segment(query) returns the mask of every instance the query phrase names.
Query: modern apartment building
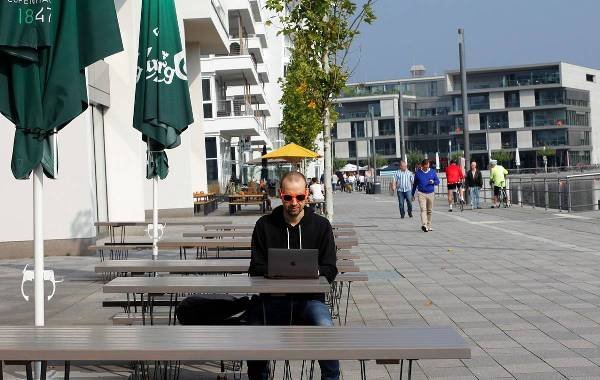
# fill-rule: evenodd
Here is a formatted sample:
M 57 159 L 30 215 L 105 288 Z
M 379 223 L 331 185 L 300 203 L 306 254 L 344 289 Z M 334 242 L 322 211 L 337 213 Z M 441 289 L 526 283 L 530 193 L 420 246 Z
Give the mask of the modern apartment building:
M 194 118 L 194 123 L 181 135 L 181 146 L 168 151 L 170 173 L 166 179 L 159 182 L 159 216 L 192 215 L 192 192 L 208 190 L 208 183 L 219 177 L 220 165 L 231 168 L 240 158 L 229 154 L 237 139 L 244 138 L 244 146 L 256 147 L 273 144 L 267 135 L 276 135 L 268 130 L 278 126 L 277 116 L 278 92 L 277 77 L 283 74 L 283 40 L 275 39 L 275 32 L 265 28 L 264 0 L 175 0 L 186 61 Z M 145 177 L 146 147 L 139 134 L 132 126 L 138 52 L 138 42 L 141 1 L 115 1 L 125 51 L 97 63 L 88 70 L 88 85 L 91 107 L 59 133 L 59 157 L 60 171 L 56 180 L 44 180 L 46 254 L 79 254 L 92 244 L 97 232 L 94 226 L 94 221 L 144 221 L 146 210 L 152 209 L 152 185 Z M 0 115 L 0 140 L 4 145 L 0 152 L 0 194 L 2 214 L 6 216 L 0 223 L 0 257 L 31 257 L 31 242 L 33 235 L 32 210 L 32 181 L 18 181 L 13 178 L 10 167 L 14 126 Z
M 600 163 L 600 70 L 560 62 L 552 63 L 478 69 L 468 69 L 467 74 L 467 86 L 469 110 L 467 125 L 470 139 L 471 157 L 486 166 L 490 152 L 501 150 L 514 152 L 518 147 L 522 168 L 541 166 L 541 158 L 536 152 L 546 147 L 556 151 L 549 163 L 558 166 Z M 411 78 L 349 85 L 337 100 L 339 116 L 334 143 L 334 157 L 354 162 L 357 158 L 364 163 L 373 144 L 366 144 L 374 133 L 376 154 L 391 161 L 400 158 L 403 139 L 407 152 L 416 151 L 427 154 L 431 158 L 438 152 L 444 162 L 451 151 L 464 150 L 463 139 L 462 100 L 460 90 L 460 72 L 450 70 L 443 76 L 426 77 L 422 66 L 413 68 Z M 404 114 L 400 118 L 401 107 Z
M 273 149 L 273 138 L 279 129 L 281 114 L 278 110 L 281 93 L 278 79 L 283 76 L 284 64 L 284 37 L 271 28 L 265 28 L 264 21 L 270 17 L 267 10 L 263 9 L 262 0 L 229 0 L 224 2 L 227 7 L 229 31 L 228 54 L 204 54 L 201 60 L 207 172 L 207 181 L 210 189 L 217 192 L 224 189 L 231 176 L 241 177 L 246 180 L 253 176 L 256 170 L 245 164 L 261 152 L 264 147 Z

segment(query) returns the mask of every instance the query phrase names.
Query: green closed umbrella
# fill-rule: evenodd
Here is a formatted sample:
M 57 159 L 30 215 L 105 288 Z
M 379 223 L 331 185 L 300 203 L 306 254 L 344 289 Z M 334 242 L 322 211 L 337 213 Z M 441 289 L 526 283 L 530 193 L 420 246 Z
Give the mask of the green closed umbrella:
M 138 55 L 137 81 L 133 121 L 133 126 L 142 133 L 142 138 L 147 144 L 147 178 L 153 180 L 153 258 L 157 259 L 158 225 L 158 178 L 164 179 L 168 175 L 169 167 L 165 149 L 171 149 L 180 145 L 180 135 L 193 121 L 193 117 L 185 64 L 185 53 L 182 48 L 174 0 L 142 0 Z
M 85 68 L 96 61 L 123 49 L 113 0 L 41 0 L 25 2 L 0 1 L 0 112 L 16 125 L 11 166 L 13 174 L 17 179 L 27 179 L 34 171 L 34 245 L 35 267 L 35 313 L 36 325 L 44 325 L 43 253 L 42 208 L 43 174 L 53 179 L 56 175 L 56 149 L 51 148 L 50 140 L 53 136 L 87 108 Z

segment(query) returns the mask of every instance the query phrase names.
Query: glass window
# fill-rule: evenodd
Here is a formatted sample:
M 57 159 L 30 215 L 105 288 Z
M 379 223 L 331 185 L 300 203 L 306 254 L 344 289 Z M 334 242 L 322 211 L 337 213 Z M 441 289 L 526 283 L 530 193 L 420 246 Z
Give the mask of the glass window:
M 477 133 L 475 134 L 469 134 L 471 151 L 472 150 L 487 150 L 486 138 L 486 134 L 484 133 Z
M 507 149 L 516 148 L 517 146 L 517 138 L 516 131 L 512 132 L 502 132 L 501 135 L 501 145 L 503 149 Z
M 360 138 L 364 138 L 365 136 L 365 128 L 364 121 L 362 120 L 360 121 L 352 121 L 350 126 L 351 132 L 351 138 L 356 138 L 356 137 Z M 358 134 L 358 136 L 355 135 Z
M 376 139 L 375 142 L 375 150 L 376 154 L 383 155 L 395 155 L 396 153 L 396 146 L 395 139 Z
M 210 101 L 211 99 L 211 90 L 210 79 L 208 78 L 204 79 L 202 79 L 202 85 L 203 101 Z
M 560 104 L 564 104 L 564 89 L 546 89 L 542 90 L 535 90 L 535 102 L 536 106 L 555 105 Z
M 356 141 L 348 141 L 348 150 L 349 154 L 348 157 L 356 157 Z
M 209 159 L 211 160 L 206 160 L 207 172 L 207 181 L 210 182 L 218 181 L 218 160 L 214 159 Z
M 563 129 L 558 130 L 541 130 L 533 131 L 533 144 L 535 147 L 550 146 L 558 146 L 567 145 L 567 130 Z
M 568 110 L 567 112 L 566 110 L 566 122 L 568 125 L 581 126 L 589 126 L 589 113 L 587 112 L 580 112 Z
M 489 94 L 476 94 L 468 95 L 468 104 L 469 110 L 474 110 L 489 109 Z M 462 111 L 462 99 L 459 95 L 453 98 L 453 111 L 458 112 Z
M 217 151 L 216 138 L 214 137 L 207 137 L 205 138 L 205 142 L 206 158 L 208 159 L 213 158 L 217 159 Z
M 525 126 L 528 127 L 551 126 L 561 126 L 565 124 L 566 118 L 566 114 L 565 110 L 541 110 L 539 111 L 525 111 L 524 116 Z
M 510 92 L 505 92 L 504 94 L 505 104 L 505 108 L 513 108 L 520 107 L 520 95 L 518 91 L 512 91 Z
M 379 136 L 394 136 L 395 134 L 395 124 L 394 119 L 380 119 L 378 122 L 378 130 Z
M 480 129 L 484 130 L 485 129 L 500 129 L 509 127 L 508 116 L 508 112 L 496 112 L 492 113 L 480 113 Z
M 204 105 L 203 103 L 203 108 L 204 118 L 213 118 L 212 105 L 212 103 L 205 103 Z

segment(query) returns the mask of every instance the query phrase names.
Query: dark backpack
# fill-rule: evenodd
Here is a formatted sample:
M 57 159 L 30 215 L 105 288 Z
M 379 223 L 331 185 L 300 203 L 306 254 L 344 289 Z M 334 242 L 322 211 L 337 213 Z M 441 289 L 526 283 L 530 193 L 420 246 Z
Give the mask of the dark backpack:
M 245 318 L 245 314 L 250 302 L 248 297 L 235 297 L 228 295 L 214 294 L 216 295 L 196 295 L 190 296 L 181 301 L 176 308 L 176 315 L 178 320 L 181 325 L 237 325 L 242 323 Z

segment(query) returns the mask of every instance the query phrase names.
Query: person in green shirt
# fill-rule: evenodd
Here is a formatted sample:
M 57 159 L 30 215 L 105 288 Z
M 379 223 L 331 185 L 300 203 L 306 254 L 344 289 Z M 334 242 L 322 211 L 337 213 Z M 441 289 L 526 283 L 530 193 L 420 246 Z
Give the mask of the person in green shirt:
M 508 172 L 502 165 L 498 165 L 496 160 L 490 160 L 490 184 L 493 188 L 493 204 L 490 208 L 500 207 L 499 202 L 499 197 L 501 192 L 505 187 L 506 183 L 505 182 Z

